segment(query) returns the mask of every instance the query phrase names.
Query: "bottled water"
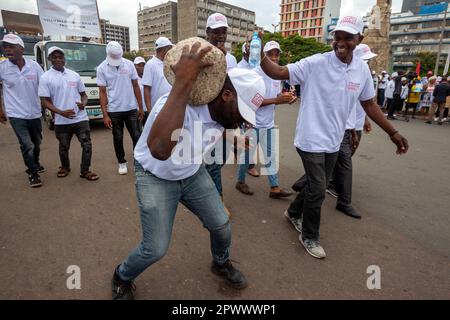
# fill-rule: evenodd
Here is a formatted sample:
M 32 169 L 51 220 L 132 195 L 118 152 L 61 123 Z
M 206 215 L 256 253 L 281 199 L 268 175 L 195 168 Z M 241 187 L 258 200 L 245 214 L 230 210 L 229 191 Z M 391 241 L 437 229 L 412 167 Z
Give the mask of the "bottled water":
M 258 32 L 254 32 L 250 45 L 250 49 L 249 62 L 251 68 L 255 68 L 259 66 L 261 61 L 261 41 L 258 36 Z

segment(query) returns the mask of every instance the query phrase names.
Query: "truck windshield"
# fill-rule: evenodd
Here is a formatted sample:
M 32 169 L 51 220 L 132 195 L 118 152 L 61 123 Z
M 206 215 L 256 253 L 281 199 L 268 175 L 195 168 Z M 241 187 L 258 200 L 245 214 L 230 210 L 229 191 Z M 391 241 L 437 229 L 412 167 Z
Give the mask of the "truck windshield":
M 92 43 L 82 43 L 60 42 L 52 42 L 45 44 L 45 51 L 46 57 L 49 47 L 56 46 L 64 50 L 66 62 L 66 67 L 78 73 L 82 76 L 95 76 L 97 67 L 106 57 L 106 52 L 105 47 L 106 46 Z M 47 65 L 51 66 L 50 61 Z

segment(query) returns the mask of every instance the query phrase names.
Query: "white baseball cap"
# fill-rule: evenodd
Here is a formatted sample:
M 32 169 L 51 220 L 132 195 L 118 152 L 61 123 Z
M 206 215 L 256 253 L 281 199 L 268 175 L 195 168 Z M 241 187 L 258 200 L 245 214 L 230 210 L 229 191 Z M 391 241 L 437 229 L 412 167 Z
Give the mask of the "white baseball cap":
M 60 53 L 65 54 L 63 49 L 60 48 L 56 46 L 53 46 L 49 48 L 48 51 L 47 57 L 49 57 L 52 53 L 57 52 L 62 52 Z
M 10 33 L 11 34 L 6 34 L 1 41 L 4 42 L 15 45 L 18 45 L 24 48 L 24 43 L 22 39 L 18 36 L 14 34 Z
M 364 23 L 361 17 L 359 16 L 353 16 L 347 15 L 349 16 L 344 16 L 340 18 L 339 19 L 336 27 L 332 32 L 334 33 L 338 31 L 343 31 L 354 35 L 358 34 L 362 35 L 364 27 Z
M 107 60 L 108 64 L 118 67 L 122 62 L 123 52 L 122 46 L 117 42 L 115 41 L 110 41 L 107 45 L 106 50 L 107 56 Z
M 394 78 L 398 77 L 398 73 L 397 72 L 393 72 L 395 73 L 392 73 L 391 77 Z
M 222 14 L 218 13 L 213 13 L 215 14 L 210 15 L 207 20 L 207 24 L 206 27 L 208 28 L 215 29 L 219 28 L 224 27 L 228 28 L 227 18 Z
M 270 41 L 266 43 L 264 47 L 263 52 L 268 52 L 274 49 L 278 49 L 280 52 L 281 53 L 282 51 L 278 42 L 274 41 Z
M 160 37 L 156 40 L 155 45 L 156 49 L 162 48 L 168 46 L 173 46 L 173 44 L 168 38 L 164 37 Z
M 266 91 L 265 84 L 263 78 L 254 71 L 240 68 L 233 68 L 227 73 L 237 93 L 238 99 L 238 106 L 240 114 L 247 122 L 253 125 L 256 125 L 256 112 L 263 102 Z
M 370 48 L 367 44 L 360 44 L 355 48 L 354 53 L 354 55 L 362 59 L 363 60 L 369 60 L 373 58 L 378 56 L 378 55 L 372 52 Z
M 406 81 L 409 80 L 405 77 L 402 77 L 401 80 L 402 81 Z
M 142 63 L 146 63 L 145 59 L 142 57 L 139 56 L 134 59 L 134 64 L 136 65 Z

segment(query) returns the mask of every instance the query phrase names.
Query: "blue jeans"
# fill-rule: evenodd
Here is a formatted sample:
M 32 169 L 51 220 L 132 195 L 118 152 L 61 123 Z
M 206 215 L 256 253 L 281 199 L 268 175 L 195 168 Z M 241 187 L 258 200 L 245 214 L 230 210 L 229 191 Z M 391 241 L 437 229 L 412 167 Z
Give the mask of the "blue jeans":
M 264 167 L 266 171 L 268 178 L 270 187 L 278 187 L 279 185 L 278 176 L 277 171 L 278 171 L 276 159 L 275 148 L 271 147 L 275 145 L 275 139 L 274 135 L 275 131 L 272 129 L 265 129 L 253 128 L 256 132 L 257 143 L 256 143 L 260 145 L 263 152 L 265 163 Z M 241 152 L 240 163 L 241 163 L 238 168 L 238 183 L 245 183 L 247 171 L 251 162 L 252 157 L 250 157 L 249 152 Z
M 203 225 L 210 233 L 210 242 L 213 259 L 218 265 L 223 265 L 229 258 L 231 243 L 231 225 L 219 195 L 211 178 L 203 165 L 195 175 L 186 179 L 178 181 L 171 181 L 160 179 L 149 172 L 144 170 L 139 163 L 135 160 L 136 190 L 138 203 L 140 210 L 142 229 L 142 241 L 131 253 L 120 266 L 118 270 L 120 278 L 127 281 L 135 279 L 147 268 L 165 256 L 170 243 L 174 221 L 178 204 L 180 202 L 196 215 L 202 221 Z
M 40 147 L 42 139 L 42 126 L 40 118 L 36 119 L 31 119 L 9 118 L 12 127 L 19 141 L 23 159 L 29 173 L 38 173 L 40 165 L 39 159 L 40 155 Z

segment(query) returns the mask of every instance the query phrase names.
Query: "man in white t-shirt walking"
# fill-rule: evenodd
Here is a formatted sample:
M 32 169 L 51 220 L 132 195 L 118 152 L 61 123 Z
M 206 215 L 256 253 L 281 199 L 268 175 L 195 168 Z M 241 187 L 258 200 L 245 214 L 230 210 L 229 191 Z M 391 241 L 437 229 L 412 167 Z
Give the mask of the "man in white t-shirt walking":
M 38 89 L 40 78 L 43 74 L 43 70 L 35 61 L 23 57 L 24 47 L 24 42 L 20 37 L 14 34 L 6 34 L 1 42 L 4 53 L 7 59 L 0 62 L 0 82 L 2 82 L 2 93 L 0 96 L 0 123 L 7 123 L 7 116 L 20 144 L 21 153 L 26 167 L 30 186 L 33 188 L 40 187 L 42 184 L 39 174 L 46 170 L 40 165 L 40 147 L 42 139 L 41 108 L 41 104 L 38 95 Z M 3 111 L 2 105 L 3 103 L 6 111 Z
M 156 55 L 145 63 L 144 74 L 142 79 L 142 83 L 144 87 L 144 91 L 145 103 L 147 108 L 147 112 L 150 113 L 152 108 L 156 103 L 158 99 L 169 92 L 172 88 L 165 77 L 163 71 L 163 61 L 168 51 L 172 49 L 173 45 L 169 39 L 165 37 L 160 37 L 155 41 Z
M 112 130 L 115 152 L 119 166 L 119 174 L 123 175 L 128 173 L 127 164 L 123 143 L 123 134 L 124 126 L 126 126 L 133 142 L 133 146 L 135 146 L 140 136 L 140 128 L 138 123 L 138 119 L 142 121 L 144 116 L 142 97 L 139 86 L 137 73 L 135 68 L 133 62 L 123 58 L 123 50 L 120 44 L 115 41 L 110 41 L 106 47 L 107 57 L 97 68 L 97 83 L 100 93 L 100 102 L 103 114 L 103 120 L 106 127 Z
M 67 176 L 71 170 L 70 166 L 69 151 L 71 142 L 73 135 L 76 135 L 82 147 L 82 156 L 80 168 L 80 177 L 90 181 L 95 181 L 99 179 L 99 176 L 89 170 L 91 164 L 92 150 L 92 146 L 90 135 L 89 119 L 85 109 L 88 99 L 85 91 L 85 87 L 79 75 L 75 72 L 69 69 L 65 68 L 65 55 L 63 49 L 54 46 L 48 49 L 48 58 L 52 64 L 52 68 L 43 74 L 39 86 L 39 92 L 43 106 L 51 111 L 55 116 L 55 134 L 59 142 L 59 153 L 61 164 L 57 176 L 63 178 Z
M 278 199 L 290 197 L 293 193 L 280 187 L 278 173 L 279 166 L 278 163 L 277 131 L 279 130 L 275 127 L 275 109 L 277 105 L 293 103 L 297 100 L 296 94 L 288 93 L 282 93 L 281 81 L 270 79 L 259 67 L 254 70 L 264 79 L 266 90 L 266 94 L 261 106 L 256 113 L 256 124 L 246 135 L 256 137 L 257 145 L 252 147 L 252 151 L 261 146 L 264 162 L 264 168 L 263 172 L 268 176 L 270 190 L 269 197 L 273 199 Z M 247 152 L 241 152 L 241 160 L 238 171 L 238 180 L 235 188 L 242 193 L 248 195 L 253 195 L 253 192 L 245 182 L 248 169 L 253 156 Z M 267 57 L 275 63 L 279 64 L 281 49 L 279 44 L 275 41 L 270 41 L 265 45 L 263 50 Z
M 132 299 L 135 288 L 133 281 L 150 266 L 165 256 L 170 243 L 177 207 L 180 202 L 201 220 L 205 228 L 209 231 L 212 257 L 211 271 L 222 278 L 230 286 L 237 289 L 243 289 L 248 285 L 244 275 L 232 265 L 230 258 L 231 234 L 231 225 L 220 197 L 209 174 L 202 163 L 204 156 L 213 146 L 214 139 L 220 138 L 224 129 L 235 129 L 245 121 L 255 124 L 255 112 L 260 104 L 258 98 L 264 95 L 265 88 L 263 80 L 253 71 L 237 69 L 231 71 L 217 97 L 206 105 L 192 107 L 188 102 L 191 91 L 200 71 L 210 65 L 201 61 L 210 50 L 210 46 L 199 51 L 200 43 L 194 43 L 191 48 L 185 46 L 178 62 L 172 66 L 176 79 L 170 93 L 162 97 L 153 107 L 135 151 L 136 191 L 140 210 L 143 235 L 142 241 L 116 269 L 112 281 L 113 299 Z M 173 132 L 179 132 L 175 137 Z
M 145 124 L 145 122 L 148 116 L 149 112 L 148 108 L 146 106 L 144 92 L 144 87 L 142 82 L 146 63 L 145 59 L 139 56 L 134 59 L 134 66 L 135 66 L 138 77 L 138 82 L 141 93 L 144 115 L 142 122 L 142 124 Z M 141 121 L 138 120 L 139 125 L 141 125 Z
M 302 88 L 302 101 L 296 128 L 295 145 L 304 165 L 307 179 L 306 187 L 300 192 L 285 214 L 301 234 L 299 239 L 309 254 L 316 258 L 325 258 L 326 254 L 320 243 L 319 234 L 322 204 L 324 200 L 326 187 L 329 181 L 335 165 L 341 143 L 344 137 L 347 122 L 359 99 L 369 117 L 383 129 L 397 146 L 397 154 L 407 153 L 408 147 L 408 142 L 384 117 L 378 106 L 373 100 L 375 93 L 371 73 L 366 63 L 360 59 L 353 57 L 353 51 L 363 38 L 362 34 L 364 25 L 361 17 L 345 16 L 339 20 L 336 28 L 333 33 L 334 40 L 333 45 L 334 51 L 323 54 L 317 54 L 286 66 L 279 66 L 262 54 L 261 66 L 264 72 L 273 79 L 288 80 L 293 85 L 300 84 Z
M 227 32 L 229 27 L 228 24 L 227 19 L 223 14 L 217 13 L 212 13 L 208 18 L 206 27 L 207 41 L 222 51 L 225 55 L 227 66 L 227 70 L 229 71 L 232 69 L 237 67 L 237 61 L 235 57 L 228 52 L 225 47 L 225 44 L 227 40 Z M 223 165 L 222 163 L 214 163 L 212 164 L 208 164 L 206 168 L 213 180 L 219 193 L 223 197 L 223 192 L 222 179 L 221 172 Z M 226 145 L 225 139 L 221 139 L 218 143 L 223 143 L 223 150 L 227 150 Z M 227 152 L 223 152 L 223 163 L 225 163 L 227 156 Z M 215 157 L 215 154 L 211 155 Z

